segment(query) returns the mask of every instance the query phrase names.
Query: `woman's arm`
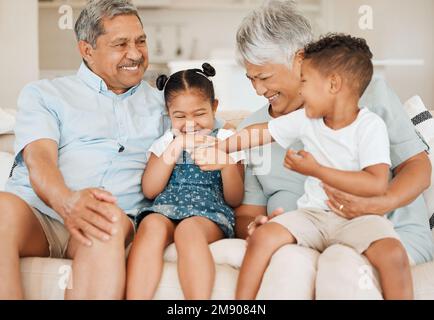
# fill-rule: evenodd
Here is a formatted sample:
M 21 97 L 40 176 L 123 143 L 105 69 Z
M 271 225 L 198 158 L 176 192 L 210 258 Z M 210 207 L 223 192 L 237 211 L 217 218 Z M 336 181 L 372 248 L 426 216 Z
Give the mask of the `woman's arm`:
M 350 218 L 360 216 L 364 214 L 371 214 L 384 215 L 399 208 L 406 206 L 411 203 L 425 190 L 429 187 L 432 167 L 426 152 L 423 152 L 409 159 L 403 163 L 394 170 L 394 178 L 389 184 L 388 189 L 383 196 L 371 197 L 360 197 L 350 194 L 329 186 L 325 184 L 324 189 L 329 198 L 329 205 L 332 210 L 342 215 Z M 338 209 L 341 204 L 345 205 L 342 212 Z
M 173 140 L 163 154 L 159 157 L 152 153 L 149 159 L 142 178 L 142 190 L 145 197 L 152 200 L 156 198 L 165 188 L 169 180 L 178 159 L 183 150 L 183 136 L 179 136 Z
M 238 207 L 242 202 L 244 194 L 244 166 L 241 162 L 236 164 L 231 164 L 222 169 L 221 172 L 223 187 L 224 199 L 227 204 L 232 207 Z

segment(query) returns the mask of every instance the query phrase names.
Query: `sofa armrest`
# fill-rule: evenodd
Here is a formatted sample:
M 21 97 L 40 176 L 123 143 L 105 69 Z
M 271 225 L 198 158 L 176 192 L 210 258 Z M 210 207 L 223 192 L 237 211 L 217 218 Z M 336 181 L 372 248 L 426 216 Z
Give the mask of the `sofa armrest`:
M 4 134 L 0 135 L 0 151 L 9 153 L 14 154 L 14 141 L 15 135 L 13 134 Z

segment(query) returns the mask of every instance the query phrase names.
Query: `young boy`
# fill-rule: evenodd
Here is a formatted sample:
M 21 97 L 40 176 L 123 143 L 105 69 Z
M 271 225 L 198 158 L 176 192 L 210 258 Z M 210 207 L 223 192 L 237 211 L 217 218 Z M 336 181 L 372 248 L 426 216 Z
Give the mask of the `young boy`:
M 305 193 L 298 201 L 298 210 L 280 215 L 254 231 L 248 243 L 247 251 L 240 270 L 236 294 L 237 299 L 255 299 L 262 277 L 274 252 L 286 244 L 296 244 L 322 251 L 334 244 L 344 244 L 365 255 L 372 265 L 378 270 L 384 299 L 413 299 L 412 281 L 408 257 L 391 223 L 386 217 L 367 214 L 353 219 L 347 219 L 330 210 L 326 203 L 328 199 L 322 187 L 321 182 L 351 194 L 368 197 L 384 194 L 387 190 L 390 166 L 389 141 L 386 126 L 380 117 L 364 108 L 359 108 L 358 102 L 371 80 L 373 72 L 372 53 L 364 40 L 341 34 L 331 34 L 305 47 L 302 68 L 300 93 L 305 101 L 305 107 L 267 123 L 250 126 L 223 142 L 218 143 L 217 147 L 227 152 L 253 147 L 275 141 L 285 148 L 291 145 L 295 139 L 301 139 L 307 151 L 291 152 L 285 160 L 285 167 L 308 176 L 305 185 Z M 345 204 L 335 204 L 341 211 Z

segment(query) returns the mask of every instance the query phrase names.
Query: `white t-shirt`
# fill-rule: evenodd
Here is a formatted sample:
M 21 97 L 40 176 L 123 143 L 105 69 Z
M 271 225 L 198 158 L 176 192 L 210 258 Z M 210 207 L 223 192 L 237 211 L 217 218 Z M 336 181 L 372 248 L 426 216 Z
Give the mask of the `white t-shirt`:
M 301 109 L 270 121 L 268 127 L 271 134 L 275 141 L 285 149 L 298 139 L 302 141 L 307 152 L 311 153 L 321 165 L 339 170 L 350 171 L 360 171 L 367 167 L 379 164 L 387 164 L 391 166 L 389 140 L 386 126 L 381 118 L 364 107 L 354 122 L 345 128 L 334 130 L 326 126 L 323 119 L 310 119 L 305 115 L 305 110 Z M 328 198 L 320 184 L 320 180 L 313 177 L 307 177 L 305 184 L 305 193 L 297 202 L 298 208 L 317 208 L 325 210 L 330 210 L 325 202 Z
M 167 130 L 163 136 L 158 139 L 153 143 L 148 151 L 148 159 L 151 152 L 158 157 L 160 157 L 174 139 L 174 134 L 173 136 L 172 130 Z M 224 140 L 236 133 L 230 130 L 224 129 L 219 129 L 217 133 L 216 138 L 220 140 Z M 243 150 L 239 152 L 234 152 L 229 154 L 233 160 L 237 163 L 240 161 L 247 159 Z

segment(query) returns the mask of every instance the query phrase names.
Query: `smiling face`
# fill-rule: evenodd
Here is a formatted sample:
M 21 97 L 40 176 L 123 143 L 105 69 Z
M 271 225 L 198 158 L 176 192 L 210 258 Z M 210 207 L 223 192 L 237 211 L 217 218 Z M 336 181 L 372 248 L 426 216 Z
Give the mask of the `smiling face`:
M 290 68 L 283 64 L 277 64 L 269 63 L 262 65 L 255 65 L 245 61 L 246 74 L 253 86 L 259 96 L 263 96 L 269 101 L 271 108 L 272 116 L 276 117 L 287 114 L 300 108 L 303 103 L 299 95 L 300 79 L 300 67 L 302 58 L 297 54 L 293 61 L 292 67 Z
M 83 41 L 79 42 L 80 51 L 83 57 L 92 71 L 103 79 L 110 90 L 117 94 L 124 93 L 130 88 L 140 83 L 148 66 L 148 51 L 146 41 L 146 36 L 139 20 L 135 15 L 120 15 L 110 19 L 103 19 L 103 26 L 105 33 L 98 37 L 95 48 Z
M 213 104 L 211 104 L 210 99 L 205 97 L 200 91 L 193 89 L 175 93 L 171 98 L 167 105 L 172 124 L 172 128 L 183 133 L 192 132 L 197 132 L 206 129 L 212 130 L 214 127 L 215 112 L 219 101 L 215 99 Z
M 334 95 L 331 92 L 331 81 L 330 77 L 326 77 L 321 74 L 314 68 L 309 60 L 305 60 L 302 65 L 301 70 L 301 81 L 300 94 L 305 102 L 305 109 L 307 117 L 312 118 L 320 118 L 326 116 L 331 109 L 333 102 Z

